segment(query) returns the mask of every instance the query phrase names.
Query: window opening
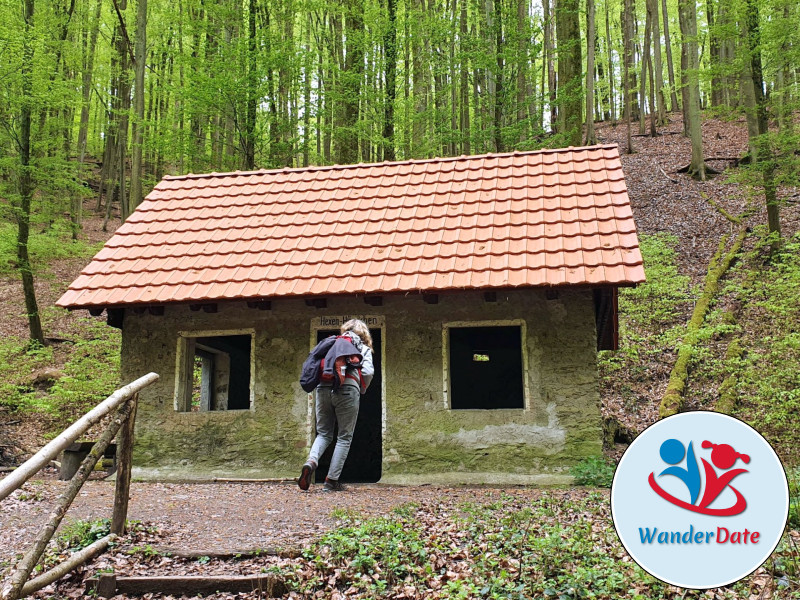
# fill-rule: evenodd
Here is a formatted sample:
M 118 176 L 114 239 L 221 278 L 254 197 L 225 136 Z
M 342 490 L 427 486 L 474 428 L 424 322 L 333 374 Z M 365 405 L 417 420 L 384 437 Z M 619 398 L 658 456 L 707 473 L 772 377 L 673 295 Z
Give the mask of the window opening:
M 449 327 L 449 389 L 450 405 L 452 409 L 524 409 L 522 338 L 520 326 L 485 326 L 481 327 Z
M 178 377 L 177 410 L 183 412 L 194 412 L 236 410 L 245 410 L 250 408 L 251 362 L 251 335 L 230 335 L 226 336 L 191 337 L 181 338 L 183 365 Z

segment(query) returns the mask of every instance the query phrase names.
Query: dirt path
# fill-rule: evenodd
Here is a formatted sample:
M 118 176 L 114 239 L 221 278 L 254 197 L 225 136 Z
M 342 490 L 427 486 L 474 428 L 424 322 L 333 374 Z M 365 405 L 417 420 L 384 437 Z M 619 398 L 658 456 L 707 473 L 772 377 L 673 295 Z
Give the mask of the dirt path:
M 344 513 L 371 516 L 386 514 L 399 505 L 424 499 L 459 496 L 466 500 L 489 500 L 501 491 L 485 488 L 395 487 L 363 484 L 349 486 L 345 492 L 325 494 L 319 484 L 302 493 L 295 484 L 241 484 L 225 483 L 203 484 L 143 483 L 134 482 L 129 509 L 129 519 L 157 525 L 164 546 L 197 551 L 227 551 L 258 548 L 296 548 L 307 545 L 324 532 L 333 528 Z M 0 565 L 18 553 L 34 538 L 39 527 L 46 521 L 56 498 L 67 483 L 50 479 L 30 482 L 0 504 Z M 114 490 L 112 482 L 90 481 L 84 487 L 67 515 L 67 520 L 85 519 L 90 520 L 110 516 Z

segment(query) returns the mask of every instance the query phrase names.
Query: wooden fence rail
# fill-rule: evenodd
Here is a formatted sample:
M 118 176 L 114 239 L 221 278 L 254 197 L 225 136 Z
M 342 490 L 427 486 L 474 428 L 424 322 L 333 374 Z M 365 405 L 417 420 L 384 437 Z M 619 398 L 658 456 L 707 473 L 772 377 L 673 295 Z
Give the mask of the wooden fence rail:
M 62 451 L 106 415 L 128 400 L 137 392 L 156 381 L 159 376 L 155 373 L 149 373 L 118 390 L 83 416 L 50 442 L 26 462 L 0 481 L 0 502 L 17 489 L 58 455 Z
M 25 463 L 0 482 L 0 501 L 22 485 L 60 452 L 112 410 L 117 409 L 109 425 L 94 445 L 57 501 L 46 525 L 41 530 L 33 544 L 16 566 L 0 589 L 0 600 L 14 600 L 32 593 L 51 583 L 106 549 L 116 536 L 124 533 L 129 499 L 133 437 L 139 391 L 157 380 L 159 376 L 153 372 L 118 390 L 82 417 Z M 40 560 L 69 507 L 118 432 L 117 455 L 117 473 L 111 529 L 111 534 L 78 552 L 56 567 L 28 582 L 31 573 Z

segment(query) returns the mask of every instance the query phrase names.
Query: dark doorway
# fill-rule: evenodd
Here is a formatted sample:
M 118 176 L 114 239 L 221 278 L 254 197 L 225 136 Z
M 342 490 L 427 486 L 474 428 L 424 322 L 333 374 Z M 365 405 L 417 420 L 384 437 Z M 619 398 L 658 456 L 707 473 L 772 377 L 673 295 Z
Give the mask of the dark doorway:
M 521 330 L 520 326 L 499 326 L 495 327 L 453 327 L 449 329 L 449 358 L 450 402 L 452 409 L 495 409 L 524 408 Z
M 381 478 L 382 446 L 382 394 L 381 345 L 381 329 L 370 329 L 374 347 L 373 358 L 375 373 L 372 381 L 365 395 L 361 397 L 358 418 L 350 450 L 341 475 L 341 481 L 346 482 L 375 483 Z M 317 482 L 323 482 L 327 474 L 335 443 L 335 438 L 321 458 L 315 476 Z M 338 334 L 339 330 L 319 330 L 316 340 L 320 341 L 329 335 Z

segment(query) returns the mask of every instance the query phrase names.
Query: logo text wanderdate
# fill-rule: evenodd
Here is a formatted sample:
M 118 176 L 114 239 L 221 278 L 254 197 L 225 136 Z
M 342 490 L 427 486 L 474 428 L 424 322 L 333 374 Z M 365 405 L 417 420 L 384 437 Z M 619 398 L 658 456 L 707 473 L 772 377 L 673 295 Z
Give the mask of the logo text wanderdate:
M 689 531 L 659 531 L 657 527 L 649 528 L 639 528 L 641 543 L 646 544 L 651 544 L 655 542 L 659 544 L 707 544 L 715 542 L 719 544 L 757 544 L 761 534 L 757 531 L 750 531 L 746 528 L 742 531 L 730 531 L 725 527 L 717 527 L 716 531 L 695 531 L 694 526 L 690 525 Z

